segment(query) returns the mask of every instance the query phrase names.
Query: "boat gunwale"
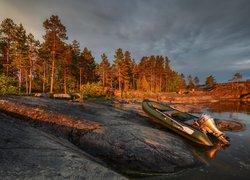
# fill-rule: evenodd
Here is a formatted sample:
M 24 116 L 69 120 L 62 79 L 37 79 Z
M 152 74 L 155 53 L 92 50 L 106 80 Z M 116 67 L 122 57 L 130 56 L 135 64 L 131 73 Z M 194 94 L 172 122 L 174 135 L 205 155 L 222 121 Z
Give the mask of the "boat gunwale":
M 208 136 L 200 130 L 190 125 L 174 119 L 166 115 L 164 117 L 163 114 L 156 111 L 157 108 L 151 105 L 151 103 L 154 103 L 163 107 L 167 107 L 168 109 L 172 109 L 178 112 L 184 113 L 184 112 L 178 110 L 166 105 L 164 105 L 158 102 L 152 101 L 150 101 L 146 100 L 148 101 L 143 101 L 143 105 L 146 102 L 149 109 L 148 111 L 145 109 L 144 105 L 142 106 L 144 110 L 145 111 L 152 117 L 154 122 L 158 123 L 171 130 L 172 130 L 178 134 L 180 134 L 185 137 L 192 141 L 196 142 L 196 143 L 208 146 L 212 146 L 214 145 Z M 178 128 L 170 123 L 177 123 L 174 121 L 176 121 L 182 125 L 180 126 L 186 126 L 194 131 L 192 134 L 190 134 L 186 132 L 182 129 Z M 204 141 L 198 138 L 197 138 L 193 135 L 195 132 L 198 137 L 198 135 L 203 137 L 205 139 L 206 143 L 204 143 Z M 154 114 L 149 112 L 148 112 L 149 110 L 153 110 L 155 112 Z M 188 113 L 186 113 L 194 117 L 194 118 L 198 118 L 198 117 Z M 158 116 L 157 116 L 153 115 L 157 112 Z M 168 118 L 168 120 L 166 119 L 164 118 Z M 160 114 L 161 117 L 159 117 Z

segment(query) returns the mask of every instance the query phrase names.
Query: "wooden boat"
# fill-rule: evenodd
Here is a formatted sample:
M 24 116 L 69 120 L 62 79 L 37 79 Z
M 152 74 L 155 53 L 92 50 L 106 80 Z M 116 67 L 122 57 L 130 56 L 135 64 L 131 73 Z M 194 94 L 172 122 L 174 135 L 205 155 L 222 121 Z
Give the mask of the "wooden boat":
M 202 119 L 196 116 L 192 115 L 188 113 L 182 112 L 170 107 L 171 106 L 164 105 L 157 102 L 147 100 L 143 100 L 142 107 L 145 112 L 151 117 L 153 121 L 162 125 L 190 140 L 196 143 L 208 146 L 213 146 L 214 144 L 210 137 L 206 134 L 212 134 L 218 139 L 225 144 L 228 144 L 229 142 L 224 136 L 222 132 L 218 130 L 214 123 L 213 119 Z

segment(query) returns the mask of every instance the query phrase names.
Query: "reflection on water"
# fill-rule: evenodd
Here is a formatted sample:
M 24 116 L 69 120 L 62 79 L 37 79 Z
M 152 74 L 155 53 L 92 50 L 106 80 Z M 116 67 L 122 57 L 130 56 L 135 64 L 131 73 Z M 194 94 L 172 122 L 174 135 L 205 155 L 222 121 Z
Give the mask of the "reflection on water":
M 233 101 L 220 101 L 222 102 L 210 103 L 206 103 L 202 104 L 203 109 L 204 108 L 208 108 L 211 112 L 231 112 L 235 114 L 236 113 L 243 113 L 250 114 L 250 106 L 249 102 Z
M 206 151 L 206 156 L 211 159 L 215 157 L 216 152 L 220 150 L 221 149 L 225 148 L 226 147 L 221 144 L 217 144 L 216 146 L 212 147 Z
M 203 104 L 203 112 L 207 113 L 215 118 L 222 119 L 235 120 L 246 124 L 246 130 L 238 132 L 234 132 L 226 131 L 226 135 L 231 139 L 230 146 L 223 148 L 219 146 L 211 149 L 198 147 L 197 146 L 196 150 L 199 156 L 203 158 L 207 165 L 203 167 L 195 169 L 186 170 L 180 173 L 174 174 L 169 175 L 169 176 L 153 178 L 154 179 L 177 179 L 175 180 L 184 179 L 200 179 L 204 180 L 209 179 L 250 179 L 250 115 L 250 103 L 230 102 L 221 102 L 215 103 Z

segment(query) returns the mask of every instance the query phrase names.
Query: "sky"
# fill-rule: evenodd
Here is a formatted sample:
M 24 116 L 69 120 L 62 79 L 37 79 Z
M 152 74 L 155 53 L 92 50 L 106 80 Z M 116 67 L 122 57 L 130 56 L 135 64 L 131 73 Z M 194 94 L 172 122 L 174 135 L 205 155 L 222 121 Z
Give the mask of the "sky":
M 250 0 L 0 0 L 0 23 L 6 18 L 10 18 L 17 24 L 22 23 L 27 32 L 33 34 L 37 40 L 43 41 L 42 37 L 45 33 L 42 23 L 52 15 L 58 15 L 62 23 L 67 28 L 68 42 L 69 43 L 76 39 L 80 44 L 82 49 L 86 47 L 91 50 L 96 62 L 100 62 L 102 53 L 107 53 L 110 62 L 113 61 L 115 52 L 118 48 L 122 48 L 124 52 L 127 50 L 131 52 L 131 55 L 138 63 L 143 56 L 157 55 L 168 56 L 172 69 L 187 76 L 190 75 L 193 77 L 198 76 L 202 84 L 207 76 L 213 75 L 218 82 L 226 82 L 234 77 L 232 76 L 238 72 L 242 74 L 244 79 L 250 79 Z

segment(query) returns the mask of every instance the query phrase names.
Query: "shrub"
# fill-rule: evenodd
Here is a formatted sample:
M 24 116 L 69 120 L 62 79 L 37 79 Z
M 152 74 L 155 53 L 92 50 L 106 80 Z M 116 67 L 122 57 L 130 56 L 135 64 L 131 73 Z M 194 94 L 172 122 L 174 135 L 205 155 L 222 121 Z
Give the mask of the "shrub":
M 81 93 L 88 96 L 93 97 L 100 96 L 101 94 L 101 87 L 99 83 L 88 83 L 83 85 L 82 85 L 80 89 L 80 93 Z
M 14 85 L 15 84 L 15 80 L 13 78 L 6 76 L 3 74 L 1 74 L 0 77 L 0 95 L 15 94 L 17 94 L 18 90 L 17 89 Z

